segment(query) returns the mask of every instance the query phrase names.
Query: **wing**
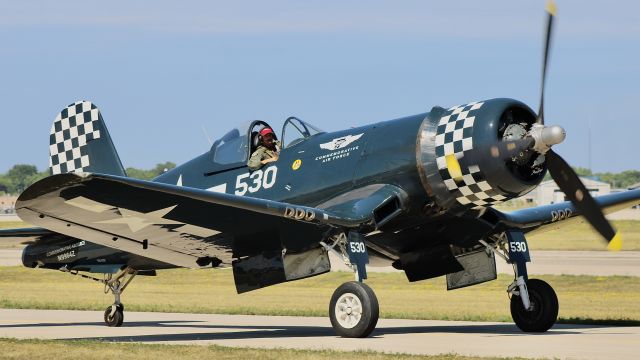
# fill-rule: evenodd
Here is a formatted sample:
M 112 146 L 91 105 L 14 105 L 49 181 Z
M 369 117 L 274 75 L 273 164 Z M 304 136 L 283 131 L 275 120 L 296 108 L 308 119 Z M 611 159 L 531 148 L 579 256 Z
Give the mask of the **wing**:
M 560 203 L 519 210 L 508 213 L 503 213 L 496 211 L 501 223 L 509 228 L 517 228 L 521 229 L 526 233 L 541 232 L 559 228 L 570 222 L 584 221 L 580 213 L 569 201 Z M 595 198 L 596 203 L 603 209 L 604 214 L 609 214 L 635 205 L 640 204 L 640 189 L 636 189 L 602 196 Z
M 292 251 L 302 251 L 318 243 L 328 229 L 337 226 L 358 226 L 363 219 L 338 218 L 323 210 L 260 199 L 216 193 L 201 190 L 107 175 L 71 173 L 51 176 L 33 185 L 20 196 L 16 204 L 18 215 L 25 221 L 52 231 L 183 267 L 205 267 L 213 262 L 230 264 L 232 257 L 238 258 L 276 249 L 285 248 Z
M 385 186 L 373 189 L 371 197 L 346 197 L 325 205 L 325 209 L 294 205 L 276 201 L 211 192 L 203 190 L 103 174 L 69 173 L 49 177 L 38 182 L 23 192 L 16 203 L 17 213 L 23 220 L 54 232 L 180 267 L 199 268 L 232 265 L 238 291 L 243 292 L 285 281 L 295 280 L 329 271 L 330 265 L 326 252 L 318 243 L 335 232 L 365 226 L 376 228 L 395 216 L 397 211 L 389 211 L 389 204 L 401 203 L 393 187 Z

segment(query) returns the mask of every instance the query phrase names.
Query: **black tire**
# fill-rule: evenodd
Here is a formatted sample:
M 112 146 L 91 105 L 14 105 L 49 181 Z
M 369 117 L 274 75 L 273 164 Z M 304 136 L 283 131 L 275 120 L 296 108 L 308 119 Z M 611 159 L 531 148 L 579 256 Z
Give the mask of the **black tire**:
M 116 305 L 116 311 L 111 315 L 112 310 L 112 306 L 107 307 L 104 313 L 104 320 L 106 325 L 110 327 L 120 327 L 123 323 L 124 318 L 123 311 L 123 307 Z
M 353 281 L 345 283 L 336 289 L 331 298 L 329 309 L 330 318 L 332 326 L 338 335 L 342 337 L 357 338 L 367 337 L 375 328 L 379 317 L 379 305 L 376 295 L 370 287 L 363 283 Z M 360 303 L 360 315 L 357 314 L 357 306 L 355 312 L 350 312 L 353 310 L 350 306 L 344 307 L 345 304 L 353 300 Z M 342 317 L 345 313 L 349 313 L 346 318 Z M 336 307 L 340 304 L 340 308 Z
M 533 309 L 529 311 L 525 309 L 520 296 L 512 296 L 510 304 L 511 315 L 516 325 L 524 332 L 545 332 L 553 326 L 557 319 L 559 307 L 558 299 L 555 292 L 551 286 L 544 281 L 537 279 L 531 279 L 527 281 L 527 285 L 529 296 Z

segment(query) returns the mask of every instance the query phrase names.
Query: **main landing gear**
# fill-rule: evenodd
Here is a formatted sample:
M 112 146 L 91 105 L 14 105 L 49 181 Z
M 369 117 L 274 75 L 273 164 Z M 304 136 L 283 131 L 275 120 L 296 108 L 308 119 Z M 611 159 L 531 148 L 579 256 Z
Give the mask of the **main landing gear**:
M 513 265 L 514 271 L 514 281 L 508 286 L 507 291 L 510 297 L 510 309 L 513 321 L 519 329 L 525 332 L 545 332 L 553 326 L 557 319 L 559 308 L 558 298 L 552 287 L 544 281 L 539 279 L 528 279 L 526 265 L 530 260 L 526 241 L 522 232 L 516 231 L 509 231 L 497 238 L 494 246 L 482 240 L 480 242 L 508 263 Z
M 372 289 L 364 283 L 354 281 L 345 283 L 336 289 L 331 298 L 329 308 L 331 324 L 337 334 L 343 337 L 367 337 L 375 328 L 379 314 L 379 307 L 377 299 Z
M 510 302 L 510 307 L 512 318 L 517 326 L 524 332 L 545 332 L 553 326 L 557 318 L 559 306 L 557 297 L 553 289 L 549 284 L 542 280 L 536 279 L 529 279 L 526 284 L 530 305 L 528 309 L 524 307 L 522 297 L 513 291 Z
M 366 265 L 368 258 L 365 244 L 361 235 L 352 231 L 348 237 L 343 233 L 331 238 L 333 244 L 320 243 L 324 248 L 342 258 L 346 265 L 354 270 L 356 281 L 345 282 L 335 290 L 331 298 L 329 309 L 329 313 L 332 326 L 335 332 L 341 337 L 360 338 L 366 337 L 375 329 L 379 316 L 379 307 L 377 298 L 372 289 L 363 282 L 366 277 Z

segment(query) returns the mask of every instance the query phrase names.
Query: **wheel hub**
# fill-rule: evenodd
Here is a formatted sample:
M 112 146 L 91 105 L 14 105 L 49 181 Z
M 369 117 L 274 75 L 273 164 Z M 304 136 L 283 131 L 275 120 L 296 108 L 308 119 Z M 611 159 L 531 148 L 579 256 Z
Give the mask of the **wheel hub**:
M 362 304 L 359 298 L 355 294 L 349 293 L 345 293 L 340 297 L 336 303 L 335 308 L 336 319 L 341 326 L 348 329 L 353 328 L 359 323 L 362 317 Z

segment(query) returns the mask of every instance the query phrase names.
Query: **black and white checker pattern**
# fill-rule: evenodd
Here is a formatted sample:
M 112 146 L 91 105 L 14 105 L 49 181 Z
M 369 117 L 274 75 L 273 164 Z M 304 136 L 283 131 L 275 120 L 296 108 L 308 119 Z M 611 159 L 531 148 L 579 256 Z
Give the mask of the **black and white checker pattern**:
M 457 201 L 464 205 L 472 204 L 476 206 L 483 206 L 502 201 L 507 199 L 486 181 L 479 167 L 475 165 L 467 164 L 465 154 L 473 149 L 473 128 L 475 120 L 474 112 L 482 107 L 483 102 L 475 102 L 450 108 L 446 115 L 440 118 L 435 139 L 435 152 L 438 169 L 447 189 L 455 196 Z M 448 171 L 446 157 L 452 155 L 459 161 L 463 179 L 454 180 Z
M 78 101 L 70 105 L 57 115 L 51 129 L 50 138 L 50 167 L 53 174 L 58 174 L 72 172 L 83 172 L 90 164 L 90 160 L 87 151 L 87 142 L 100 138 L 100 132 L 98 129 L 99 111 L 95 105 L 87 101 Z

